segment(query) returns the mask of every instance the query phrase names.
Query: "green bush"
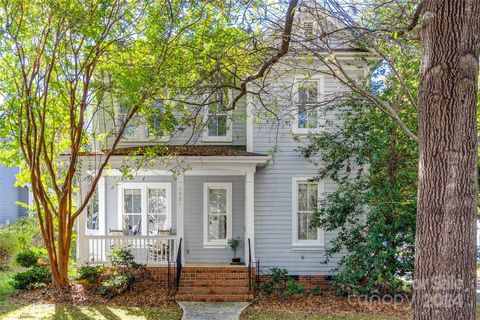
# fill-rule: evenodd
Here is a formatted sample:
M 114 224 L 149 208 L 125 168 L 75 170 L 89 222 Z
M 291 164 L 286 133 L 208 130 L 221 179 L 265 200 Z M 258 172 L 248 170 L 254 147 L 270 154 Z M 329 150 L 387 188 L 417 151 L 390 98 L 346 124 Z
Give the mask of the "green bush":
M 273 267 L 270 272 L 269 279 L 267 280 L 261 285 L 259 287 L 260 292 L 265 295 L 269 295 L 274 294 L 281 297 L 287 299 L 295 295 L 302 294 L 305 290 L 303 285 L 299 285 L 292 277 L 288 276 L 288 270 L 284 269 Z
M 110 255 L 111 262 L 113 267 L 121 269 L 128 269 L 132 268 L 134 269 L 138 269 L 141 265 L 135 262 L 135 259 L 133 255 L 129 250 L 122 247 L 116 247 L 111 250 L 111 257 Z
M 51 275 L 49 269 L 45 266 L 40 265 L 36 265 L 25 271 L 16 273 L 13 277 L 12 285 L 15 289 L 24 290 L 29 289 L 48 284 L 51 280 Z
M 44 249 L 36 248 L 31 248 L 17 254 L 15 258 L 15 262 L 19 265 L 26 268 L 29 268 L 34 266 L 37 265 L 38 260 L 46 255 L 46 251 Z
M 89 283 L 93 283 L 97 282 L 100 278 L 101 274 L 101 267 L 99 266 L 93 266 L 86 264 L 88 265 L 83 265 L 78 268 L 78 274 L 77 279 L 81 280 L 86 279 Z
M 100 294 L 109 298 L 112 298 L 117 295 L 121 294 L 125 292 L 131 288 L 135 279 L 135 277 L 130 273 L 124 273 L 126 274 L 117 275 L 103 282 L 99 290 Z
M 20 218 L 8 226 L 2 227 L 0 229 L 0 263 L 5 264 L 10 264 L 13 258 L 18 253 L 33 247 L 41 247 L 43 244 L 39 226 L 37 218 Z
M 322 293 L 322 291 L 319 285 L 318 285 L 314 288 L 309 290 L 309 293 L 315 296 L 320 296 Z

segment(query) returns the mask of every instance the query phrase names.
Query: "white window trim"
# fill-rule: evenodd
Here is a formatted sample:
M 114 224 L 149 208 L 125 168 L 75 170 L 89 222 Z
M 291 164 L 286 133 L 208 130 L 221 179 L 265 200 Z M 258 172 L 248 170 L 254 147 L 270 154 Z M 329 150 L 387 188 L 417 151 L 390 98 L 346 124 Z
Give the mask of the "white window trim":
M 292 250 L 313 250 L 324 249 L 324 230 L 320 228 L 317 229 L 317 240 L 298 240 L 298 220 L 297 216 L 298 200 L 298 184 L 301 182 L 306 182 L 313 179 L 313 177 L 293 177 L 292 180 Z M 323 180 L 317 182 L 318 184 L 317 191 L 319 200 L 324 191 L 324 184 Z
M 208 121 L 210 104 L 208 104 L 205 108 L 203 117 L 205 125 L 205 127 L 203 133 L 202 142 L 220 142 L 231 143 L 232 141 L 232 126 L 233 124 L 231 119 L 232 115 L 232 110 L 230 110 L 226 112 L 225 113 L 227 117 L 226 123 L 227 129 L 226 136 L 210 136 L 209 134 L 208 125 Z M 232 92 L 230 89 L 228 92 L 228 96 L 230 100 L 233 98 Z
M 299 99 L 298 94 L 299 84 L 308 81 L 318 81 L 318 102 L 321 103 L 323 99 L 324 95 L 324 75 L 316 75 L 308 78 L 302 77 L 296 77 L 294 80 L 293 90 L 294 94 L 294 100 L 292 105 L 292 109 L 294 114 L 294 121 L 292 127 L 292 133 L 295 135 L 302 135 L 317 134 L 322 132 L 324 130 L 321 128 L 298 128 L 298 103 Z M 325 120 L 322 116 L 318 117 L 318 112 L 317 114 L 318 120 L 321 126 L 325 124 Z
M 203 222 L 204 228 L 204 247 L 209 248 L 226 248 L 228 239 L 232 238 L 232 183 L 220 182 L 205 182 L 203 185 L 203 207 L 204 217 Z M 227 234 L 226 239 L 218 240 L 208 240 L 208 191 L 210 188 L 219 189 L 227 189 L 227 206 L 226 204 L 227 212 Z
M 153 182 L 149 183 L 139 182 L 130 182 L 126 183 L 120 183 L 118 186 L 118 229 L 123 230 L 123 215 L 124 193 L 124 189 L 141 189 L 141 194 L 142 214 L 141 212 L 142 222 L 141 227 L 142 231 L 142 235 L 148 236 L 147 228 L 148 200 L 148 189 L 166 189 L 166 196 L 167 200 L 166 211 L 166 222 L 167 229 L 172 227 L 172 204 L 171 187 L 171 183 L 161 183 Z

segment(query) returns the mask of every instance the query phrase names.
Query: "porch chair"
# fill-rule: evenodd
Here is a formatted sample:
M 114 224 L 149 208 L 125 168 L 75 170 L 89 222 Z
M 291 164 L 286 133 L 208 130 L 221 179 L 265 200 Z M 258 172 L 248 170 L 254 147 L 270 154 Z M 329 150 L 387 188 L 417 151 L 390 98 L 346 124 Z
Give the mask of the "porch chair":
M 169 240 L 159 239 L 154 239 L 153 242 L 149 242 L 148 248 L 148 252 L 147 261 L 149 262 L 168 261 L 170 251 Z M 171 234 L 171 229 L 166 230 L 157 230 L 157 234 L 161 236 L 167 236 Z

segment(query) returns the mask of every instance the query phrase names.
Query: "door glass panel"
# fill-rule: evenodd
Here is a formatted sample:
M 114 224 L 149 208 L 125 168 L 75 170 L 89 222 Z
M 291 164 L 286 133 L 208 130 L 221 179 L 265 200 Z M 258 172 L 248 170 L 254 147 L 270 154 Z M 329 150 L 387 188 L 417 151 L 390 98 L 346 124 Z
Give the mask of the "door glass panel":
M 208 189 L 208 204 L 209 208 L 208 213 L 208 240 L 217 240 L 226 239 L 227 235 L 227 189 Z
M 162 230 L 167 230 L 168 226 L 166 224 L 167 212 L 167 208 L 166 189 L 161 189 L 158 188 L 154 189 L 148 189 L 148 217 L 147 215 L 148 223 L 147 227 L 148 235 L 157 235 Z

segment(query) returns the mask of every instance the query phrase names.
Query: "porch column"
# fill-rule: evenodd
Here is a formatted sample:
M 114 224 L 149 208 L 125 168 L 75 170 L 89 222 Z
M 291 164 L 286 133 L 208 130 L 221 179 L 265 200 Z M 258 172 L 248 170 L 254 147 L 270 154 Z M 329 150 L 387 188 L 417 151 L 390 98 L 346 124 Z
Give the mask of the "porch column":
M 176 229 L 177 237 L 177 244 L 180 240 L 182 237 L 182 263 L 185 264 L 185 252 L 184 247 L 185 249 L 184 226 L 184 179 L 185 175 L 182 171 L 177 177 L 176 186 L 176 200 L 177 204 L 176 209 L 177 219 L 176 223 L 177 227 Z M 175 259 L 177 253 L 175 251 Z
M 78 217 L 76 222 L 77 238 L 77 261 L 81 264 L 88 262 L 86 256 L 85 258 L 86 246 L 86 241 L 85 236 L 87 229 L 87 221 L 86 217 L 87 213 L 87 210 L 83 210 Z M 81 191 L 84 192 L 84 190 Z
M 244 247 L 245 263 L 248 264 L 249 260 L 248 239 L 250 239 L 250 244 L 252 259 L 252 261 L 255 260 L 255 254 L 254 247 L 255 249 L 254 232 L 254 172 L 247 171 L 245 175 L 245 234 Z

